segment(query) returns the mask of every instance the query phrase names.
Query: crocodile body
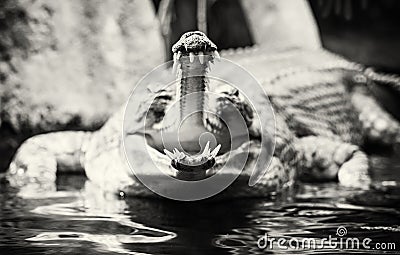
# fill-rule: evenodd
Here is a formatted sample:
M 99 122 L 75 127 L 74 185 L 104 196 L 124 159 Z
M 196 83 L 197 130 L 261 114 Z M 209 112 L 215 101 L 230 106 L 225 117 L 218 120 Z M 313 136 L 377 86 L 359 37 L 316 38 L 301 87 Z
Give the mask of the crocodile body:
M 389 85 L 398 86 L 399 80 L 396 76 L 385 79 L 384 75 L 374 73 L 360 65 L 348 61 L 324 50 L 291 49 L 272 54 L 262 49 L 249 48 L 236 51 L 221 52 L 221 56 L 241 65 L 258 79 L 268 94 L 276 116 L 275 149 L 269 169 L 253 188 L 247 185 L 251 170 L 245 169 L 233 185 L 223 193 L 230 197 L 253 196 L 268 196 L 292 186 L 297 177 L 322 181 L 338 179 L 343 185 L 366 187 L 371 183 L 368 174 L 368 158 L 360 148 L 368 139 L 387 144 L 399 143 L 400 124 L 383 110 L 369 92 L 368 85 L 373 82 L 385 80 Z M 15 186 L 25 187 L 30 185 L 39 186 L 44 190 L 55 189 L 56 171 L 80 171 L 104 190 L 140 196 L 148 196 L 153 194 L 138 181 L 128 167 L 122 148 L 122 136 L 123 108 L 113 115 L 101 129 L 95 132 L 59 132 L 35 136 L 27 140 L 20 148 L 10 166 L 8 180 Z M 148 118 L 157 119 L 159 114 L 173 99 L 173 93 L 165 92 L 150 109 Z M 159 160 L 160 164 L 170 165 L 169 159 L 157 149 L 151 151 Z M 256 145 L 250 148 L 250 161 L 258 152 Z M 225 100 L 231 100 L 236 98 L 228 93 Z M 241 111 L 245 118 L 250 112 Z M 143 95 L 144 100 L 152 95 Z M 133 144 L 136 138 L 132 137 Z

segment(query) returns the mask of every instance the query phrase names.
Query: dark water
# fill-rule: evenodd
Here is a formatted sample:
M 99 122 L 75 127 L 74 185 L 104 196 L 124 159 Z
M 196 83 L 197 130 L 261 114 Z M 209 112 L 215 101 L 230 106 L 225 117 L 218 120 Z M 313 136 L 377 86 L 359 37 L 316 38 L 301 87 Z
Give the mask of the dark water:
M 159 199 L 121 199 L 114 196 L 104 196 L 81 177 L 71 176 L 61 177 L 58 186 L 58 191 L 44 197 L 35 193 L 35 187 L 18 194 L 1 183 L 1 202 L 0 254 L 151 254 L 244 254 L 296 253 L 300 251 L 304 253 L 322 254 L 341 253 L 380 254 L 384 251 L 374 248 L 376 244 L 391 246 L 384 252 L 391 254 L 400 254 L 400 159 L 395 156 L 389 157 L 373 156 L 372 161 L 372 174 L 378 186 L 375 190 L 365 191 L 353 190 L 340 187 L 336 183 L 303 185 L 294 195 L 271 202 L 259 199 L 246 199 L 230 201 L 176 202 Z M 317 244 L 329 236 L 339 238 L 323 248 L 318 246 L 296 245 L 300 250 L 280 250 L 275 242 L 272 251 L 270 247 L 260 249 L 257 245 L 259 238 L 266 235 L 276 238 L 282 238 L 288 242 L 293 239 L 300 243 L 306 238 L 313 239 Z M 354 249 L 349 245 L 347 251 L 345 245 L 340 248 L 340 243 L 350 237 L 359 239 L 361 251 Z M 366 238 L 372 239 L 368 243 L 370 249 L 361 246 L 361 242 Z

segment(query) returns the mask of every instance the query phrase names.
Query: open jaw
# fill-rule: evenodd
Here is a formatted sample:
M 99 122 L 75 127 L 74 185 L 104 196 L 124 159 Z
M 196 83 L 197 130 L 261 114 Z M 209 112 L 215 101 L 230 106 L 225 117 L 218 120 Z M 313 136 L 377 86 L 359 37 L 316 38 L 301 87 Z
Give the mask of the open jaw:
M 173 70 L 180 80 L 177 90 L 177 96 L 180 106 L 180 116 L 177 118 L 180 124 L 179 135 L 182 142 L 181 147 L 185 152 L 180 151 L 175 148 L 171 152 L 164 147 L 163 151 L 171 160 L 171 166 L 175 168 L 178 172 L 193 173 L 205 172 L 213 167 L 216 161 L 215 159 L 221 148 L 221 144 L 217 145 L 215 143 L 213 148 L 210 148 L 210 140 L 204 144 L 199 144 L 199 138 L 202 133 L 209 132 L 206 122 L 206 114 L 204 110 L 207 103 L 207 97 L 206 92 L 208 88 L 206 75 L 209 70 L 209 66 L 216 59 L 220 58 L 215 44 L 209 40 L 203 32 L 186 32 L 172 48 L 173 56 Z

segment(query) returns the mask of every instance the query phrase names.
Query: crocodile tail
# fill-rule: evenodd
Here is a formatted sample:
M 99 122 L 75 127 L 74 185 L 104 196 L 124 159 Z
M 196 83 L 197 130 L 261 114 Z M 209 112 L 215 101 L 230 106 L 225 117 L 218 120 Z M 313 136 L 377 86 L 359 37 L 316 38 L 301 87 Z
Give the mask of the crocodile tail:
M 395 74 L 384 74 L 386 73 L 375 72 L 373 68 L 367 68 L 364 73 L 366 77 L 375 82 L 389 86 L 389 88 L 394 89 L 396 92 L 400 93 L 400 76 Z
M 372 68 L 368 68 L 363 72 L 369 82 L 367 83 L 369 90 L 372 94 L 388 112 L 392 114 L 396 119 L 400 120 L 400 105 L 399 101 L 400 97 L 400 77 L 399 75 L 377 72 Z

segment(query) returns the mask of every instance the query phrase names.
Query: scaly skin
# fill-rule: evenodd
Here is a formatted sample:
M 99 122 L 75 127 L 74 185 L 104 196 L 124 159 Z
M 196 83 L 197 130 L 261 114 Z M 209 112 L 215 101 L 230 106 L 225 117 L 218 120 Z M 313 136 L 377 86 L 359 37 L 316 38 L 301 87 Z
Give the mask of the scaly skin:
M 398 78 L 378 74 L 323 50 L 311 50 L 295 49 L 270 55 L 259 50 L 250 49 L 239 52 L 221 53 L 221 55 L 240 64 L 255 76 L 262 84 L 269 95 L 276 114 L 276 146 L 269 170 L 253 188 L 246 185 L 250 174 L 247 167 L 238 179 L 223 195 L 230 197 L 247 196 L 265 196 L 291 186 L 297 174 L 304 179 L 327 180 L 338 179 L 341 184 L 350 186 L 367 187 L 370 182 L 368 175 L 368 158 L 359 148 L 368 137 L 385 144 L 399 143 L 400 124 L 386 113 L 370 94 L 367 85 L 376 81 L 398 88 L 400 83 Z M 138 196 L 147 196 L 153 194 L 137 181 L 127 166 L 125 158 L 121 150 L 122 139 L 121 134 L 123 110 L 116 113 L 98 132 L 60 132 L 36 136 L 29 139 L 21 146 L 11 164 L 8 179 L 13 185 L 21 187 L 39 186 L 45 190 L 54 189 L 57 169 L 68 171 L 83 169 L 89 179 L 106 191 L 117 192 L 121 191 Z M 159 116 L 174 97 L 173 91 L 164 91 L 155 101 L 147 117 L 157 123 Z M 149 150 L 159 161 L 161 165 L 171 165 L 170 159 L 160 152 L 156 141 Z M 249 128 L 254 131 L 255 139 L 250 146 L 250 160 L 258 153 L 257 132 L 261 132 L 249 122 Z M 225 100 L 235 101 L 239 98 L 234 92 L 221 97 L 221 103 Z M 215 167 L 224 162 L 224 156 L 216 157 Z M 241 111 L 245 118 L 252 115 L 249 109 Z M 238 101 L 237 105 L 246 109 L 244 102 Z M 130 139 L 133 143 L 139 136 L 131 135 Z M 199 123 L 200 129 L 207 129 L 207 125 Z M 144 101 L 153 95 L 143 95 Z M 204 115 L 200 115 L 200 119 L 204 120 Z

